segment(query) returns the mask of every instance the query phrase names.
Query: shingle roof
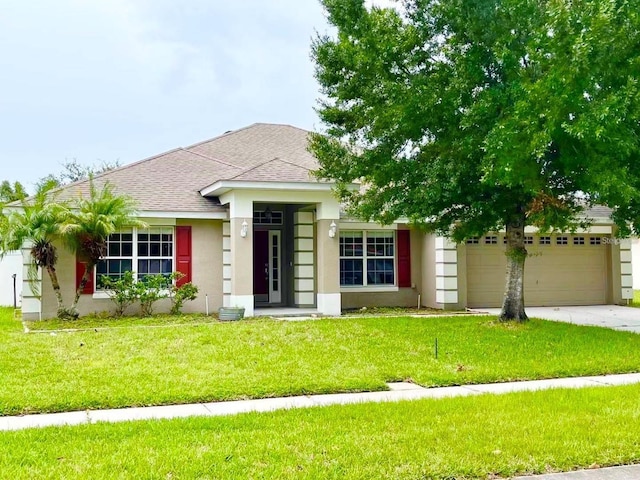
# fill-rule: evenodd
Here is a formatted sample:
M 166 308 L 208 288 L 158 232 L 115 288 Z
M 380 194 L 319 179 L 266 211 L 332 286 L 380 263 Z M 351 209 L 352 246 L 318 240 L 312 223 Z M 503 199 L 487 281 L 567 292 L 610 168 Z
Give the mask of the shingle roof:
M 139 211 L 211 212 L 224 211 L 216 198 L 204 198 L 198 191 L 220 180 L 268 182 L 306 182 L 315 181 L 310 172 L 319 166 L 315 159 L 307 150 L 307 139 L 309 132 L 292 126 L 258 123 L 185 148 L 180 148 L 106 172 L 94 178 L 94 183 L 99 189 L 106 181 L 112 185 L 116 193 L 130 195 L 136 202 Z M 61 188 L 57 195 L 61 200 L 89 194 L 89 181 L 81 181 Z

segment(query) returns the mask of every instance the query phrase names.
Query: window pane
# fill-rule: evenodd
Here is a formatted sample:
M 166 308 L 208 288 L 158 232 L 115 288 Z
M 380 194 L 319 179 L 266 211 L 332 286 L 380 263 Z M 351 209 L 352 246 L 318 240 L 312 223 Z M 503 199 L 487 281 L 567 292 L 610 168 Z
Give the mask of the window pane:
M 98 264 L 97 265 L 97 273 L 98 275 L 107 273 L 107 261 L 105 260 L 99 260 Z
M 367 232 L 367 252 L 368 256 L 394 256 L 394 236 L 393 232 Z
M 147 274 L 149 270 L 148 265 L 148 260 L 139 260 L 138 263 L 138 274 Z
M 141 256 L 148 256 L 148 244 L 144 243 L 138 243 L 138 255 Z
M 172 267 L 172 260 L 162 260 L 161 262 L 162 272 L 160 273 L 167 274 L 171 274 L 173 270 Z
M 363 261 L 360 259 L 340 259 L 340 281 L 341 285 L 363 285 Z
M 370 285 L 394 285 L 394 263 L 392 259 L 375 259 L 367 261 L 367 283 Z
M 363 255 L 363 232 L 352 232 L 347 231 L 343 232 L 340 232 L 340 256 L 346 257 L 361 256 Z
M 160 268 L 160 260 L 149 260 L 149 273 L 152 274 L 156 274 L 161 273 Z
M 160 256 L 160 244 L 158 243 L 151 243 L 150 246 L 150 251 L 149 255 L 155 257 Z
M 138 236 L 138 242 L 147 242 L 149 238 L 149 235 L 146 233 L 139 233 Z
M 107 251 L 107 255 L 110 256 L 120 256 L 121 252 L 120 245 L 119 243 L 109 243 L 108 246 Z
M 122 244 L 122 248 L 121 255 L 124 256 L 130 257 L 134 254 L 133 253 L 132 243 L 124 243 Z

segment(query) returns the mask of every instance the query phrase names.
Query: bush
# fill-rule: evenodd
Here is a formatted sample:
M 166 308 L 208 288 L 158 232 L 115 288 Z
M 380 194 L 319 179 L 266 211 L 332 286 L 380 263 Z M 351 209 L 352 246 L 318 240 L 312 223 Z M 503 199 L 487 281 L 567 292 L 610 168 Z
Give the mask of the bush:
M 185 275 L 179 272 L 174 272 L 171 277 L 172 283 L 169 292 L 169 296 L 172 304 L 170 312 L 171 314 L 176 315 L 180 314 L 185 301 L 192 301 L 197 298 L 198 288 L 190 282 L 184 284 L 179 287 L 175 284 Z
M 114 280 L 106 276 L 101 276 L 101 284 L 105 289 L 110 298 L 116 305 L 115 315 L 118 317 L 122 317 L 128 307 L 134 303 L 138 298 L 138 289 L 134 277 L 133 272 L 128 271 L 123 274 L 121 278 Z
M 140 310 L 142 316 L 151 316 L 153 313 L 153 304 L 160 299 L 165 298 L 170 295 L 168 291 L 170 287 L 171 277 L 166 277 L 159 274 L 157 275 L 147 275 L 136 283 L 137 296 L 140 301 Z

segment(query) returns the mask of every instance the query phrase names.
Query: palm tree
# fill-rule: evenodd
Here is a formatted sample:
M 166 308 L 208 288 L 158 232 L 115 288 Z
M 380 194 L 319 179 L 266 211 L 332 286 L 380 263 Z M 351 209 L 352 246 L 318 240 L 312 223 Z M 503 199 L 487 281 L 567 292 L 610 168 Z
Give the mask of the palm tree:
M 86 262 L 82 278 L 77 288 L 74 300 L 70 310 L 75 313 L 80 296 L 91 276 L 94 268 L 100 259 L 106 254 L 107 240 L 110 235 L 127 226 L 147 226 L 135 217 L 135 204 L 130 197 L 115 194 L 111 185 L 107 183 L 99 190 L 95 187 L 92 177 L 89 181 L 90 190 L 88 198 L 80 198 L 72 208 L 63 227 L 64 240 L 71 250 Z
M 32 290 L 37 296 L 40 292 L 37 280 L 39 267 L 47 271 L 56 297 L 59 317 L 64 311 L 64 305 L 61 291 L 56 272 L 57 252 L 54 242 L 62 237 L 62 226 L 68 214 L 68 210 L 65 203 L 56 202 L 45 187 L 38 191 L 33 197 L 20 199 L 20 208 L 13 209 L 6 217 L 0 227 L 0 257 L 11 251 L 20 250 L 26 245 L 31 244 L 30 254 L 31 260 L 28 272 L 28 277 L 31 282 Z

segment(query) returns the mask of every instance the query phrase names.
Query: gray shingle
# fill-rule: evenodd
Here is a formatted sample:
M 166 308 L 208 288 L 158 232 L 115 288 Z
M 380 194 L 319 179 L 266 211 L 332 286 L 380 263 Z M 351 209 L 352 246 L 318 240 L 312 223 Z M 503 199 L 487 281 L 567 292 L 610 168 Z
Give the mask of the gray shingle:
M 140 211 L 159 211 L 206 212 L 224 211 L 217 199 L 203 198 L 198 191 L 218 181 L 227 180 L 270 182 L 306 182 L 315 181 L 309 171 L 318 167 L 316 160 L 307 150 L 307 139 L 309 132 L 288 125 L 255 124 L 250 126 L 186 148 L 180 148 L 131 164 L 110 171 L 95 177 L 94 182 L 99 189 L 106 181 L 113 185 L 115 193 L 129 195 L 135 200 Z M 89 181 L 82 181 L 64 187 L 58 191 L 59 199 L 72 199 L 82 195 L 89 195 Z

